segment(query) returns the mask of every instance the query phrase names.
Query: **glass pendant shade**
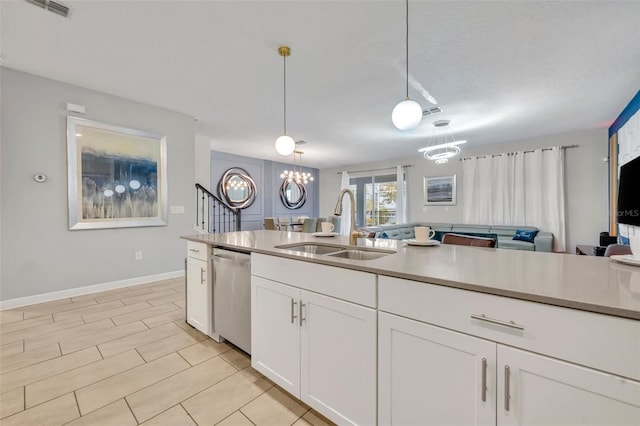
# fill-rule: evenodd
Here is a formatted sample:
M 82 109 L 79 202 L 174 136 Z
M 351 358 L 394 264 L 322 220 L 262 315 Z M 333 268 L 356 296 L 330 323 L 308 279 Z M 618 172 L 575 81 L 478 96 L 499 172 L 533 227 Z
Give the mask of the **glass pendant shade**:
M 286 135 L 281 135 L 283 136 L 278 137 L 275 143 L 276 150 L 280 155 L 285 156 L 291 155 L 295 149 L 295 142 L 290 136 Z
M 396 128 L 403 130 L 411 130 L 416 128 L 420 123 L 423 115 L 421 106 L 415 101 L 408 99 L 406 99 L 395 106 L 392 112 L 392 121 Z

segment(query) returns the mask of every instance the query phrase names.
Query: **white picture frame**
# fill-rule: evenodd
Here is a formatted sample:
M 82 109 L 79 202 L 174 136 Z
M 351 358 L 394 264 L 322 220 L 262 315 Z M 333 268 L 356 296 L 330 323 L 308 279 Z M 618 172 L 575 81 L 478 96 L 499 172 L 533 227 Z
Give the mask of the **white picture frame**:
M 452 176 L 424 177 L 424 205 L 437 206 L 457 205 L 456 182 L 456 175 L 450 175 Z
M 76 230 L 131 227 L 167 226 L 167 181 L 166 136 L 75 117 L 67 117 L 68 204 L 69 230 Z

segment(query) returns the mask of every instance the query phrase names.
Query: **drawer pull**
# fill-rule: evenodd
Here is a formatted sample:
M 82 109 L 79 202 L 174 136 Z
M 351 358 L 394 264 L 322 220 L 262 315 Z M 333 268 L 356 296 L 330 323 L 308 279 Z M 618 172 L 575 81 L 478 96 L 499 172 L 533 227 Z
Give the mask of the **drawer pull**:
M 507 364 L 505 367 L 504 380 L 504 386 L 505 390 L 504 403 L 505 411 L 509 411 L 510 409 L 510 368 Z
M 295 305 L 297 305 L 297 301 L 296 303 L 292 297 L 291 302 L 291 324 L 294 324 L 295 320 L 297 317 L 295 314 Z
M 190 248 L 189 251 L 199 253 L 199 249 L 196 249 Z
M 479 314 L 472 314 L 470 318 L 474 319 L 487 322 L 512 328 L 519 330 L 524 330 L 524 325 L 517 324 L 513 321 L 506 321 L 495 319 L 488 317 L 483 314 L 477 315 Z
M 486 399 L 487 387 L 486 382 L 487 376 L 486 378 L 487 372 L 487 360 L 486 358 L 482 358 L 482 382 L 481 387 L 482 385 L 481 394 L 481 400 L 486 403 Z

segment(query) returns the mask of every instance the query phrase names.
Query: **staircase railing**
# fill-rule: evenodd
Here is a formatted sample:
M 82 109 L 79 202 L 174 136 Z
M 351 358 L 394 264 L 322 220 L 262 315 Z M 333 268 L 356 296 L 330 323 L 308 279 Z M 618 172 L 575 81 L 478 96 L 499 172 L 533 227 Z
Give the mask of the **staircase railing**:
M 200 184 L 196 183 L 196 226 L 206 233 L 219 233 L 237 231 L 241 231 L 241 210 L 230 207 Z

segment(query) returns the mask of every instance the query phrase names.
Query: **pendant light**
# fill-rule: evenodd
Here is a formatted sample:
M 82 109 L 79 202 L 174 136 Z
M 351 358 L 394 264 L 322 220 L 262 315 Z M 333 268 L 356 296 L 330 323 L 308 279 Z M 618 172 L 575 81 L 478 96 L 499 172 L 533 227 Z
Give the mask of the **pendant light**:
M 452 133 L 448 133 L 446 129 L 450 122 L 449 120 L 440 120 L 433 123 L 436 130 L 434 136 L 430 138 L 428 145 L 418 151 L 422 152 L 425 158 L 433 161 L 437 164 L 442 164 L 447 163 L 449 159 L 458 155 L 461 151 L 459 145 L 465 144 L 467 140 L 457 140 Z
M 408 81 L 409 77 L 408 60 L 408 24 L 409 19 L 408 0 L 405 0 L 406 8 L 406 35 L 405 39 L 406 61 L 406 98 L 395 106 L 392 113 L 392 122 L 399 130 L 411 130 L 415 128 L 419 125 L 422 118 L 422 109 L 419 103 L 410 99 L 408 93 L 409 85 Z
M 286 46 L 280 46 L 278 50 L 279 54 L 283 57 L 284 79 L 283 102 L 284 131 L 282 136 L 278 137 L 275 143 L 276 152 L 283 156 L 289 156 L 295 151 L 295 141 L 291 137 L 287 135 L 286 126 L 286 57 L 290 56 L 291 52 L 290 48 Z
M 296 150 L 293 152 L 294 157 L 293 170 L 285 170 L 280 176 L 280 178 L 285 179 L 290 183 L 295 182 L 298 184 L 307 184 L 311 181 L 315 181 L 313 175 L 309 172 L 302 172 L 302 155 L 304 152 Z M 296 153 L 299 158 L 299 165 L 298 169 L 296 169 Z

